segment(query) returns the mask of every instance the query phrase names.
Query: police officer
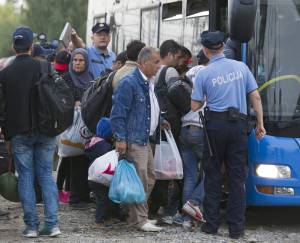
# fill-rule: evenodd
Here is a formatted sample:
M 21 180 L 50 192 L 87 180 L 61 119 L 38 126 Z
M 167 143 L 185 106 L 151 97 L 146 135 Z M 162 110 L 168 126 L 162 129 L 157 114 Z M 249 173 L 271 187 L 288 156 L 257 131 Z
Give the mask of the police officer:
M 201 35 L 201 42 L 204 53 L 210 61 L 208 66 L 198 72 L 196 79 L 195 88 L 192 94 L 191 108 L 195 111 L 201 107 L 206 99 L 207 108 L 205 113 L 206 121 L 206 127 L 208 136 L 204 151 L 205 192 L 204 205 L 204 216 L 206 223 L 202 225 L 201 230 L 206 233 L 211 234 L 216 234 L 219 226 L 219 209 L 221 193 L 221 165 L 224 161 L 228 175 L 229 181 L 229 196 L 227 206 L 227 211 L 226 220 L 229 227 L 229 237 L 237 239 L 244 235 L 245 215 L 245 188 L 247 153 L 247 95 L 257 116 L 256 125 L 256 135 L 257 139 L 261 139 L 266 133 L 263 125 L 263 115 L 261 101 L 257 88 L 257 84 L 253 76 L 248 68 L 244 63 L 228 59 L 223 54 L 225 34 L 219 31 L 212 32 L 204 31 Z M 209 144 L 211 147 L 212 153 L 209 152 Z
M 111 39 L 110 30 L 110 26 L 105 23 L 96 23 L 92 28 L 92 32 L 93 34 L 91 38 L 94 45 L 86 48 L 88 53 L 89 67 L 89 71 L 91 75 L 94 79 L 105 74 L 109 69 L 112 69 L 113 62 L 115 61 L 116 57 L 115 53 L 107 49 Z M 73 44 L 75 48 L 83 48 L 86 46 L 73 28 L 71 38 Z

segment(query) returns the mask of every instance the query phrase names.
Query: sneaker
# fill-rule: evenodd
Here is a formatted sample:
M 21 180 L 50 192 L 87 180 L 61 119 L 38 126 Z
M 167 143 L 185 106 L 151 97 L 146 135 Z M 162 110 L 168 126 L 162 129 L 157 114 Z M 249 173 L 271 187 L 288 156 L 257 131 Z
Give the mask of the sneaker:
M 184 229 L 190 231 L 192 228 L 192 221 L 188 220 L 184 220 L 186 221 L 183 221 L 182 226 Z
M 184 205 L 182 209 L 184 212 L 188 214 L 194 218 L 199 221 L 203 221 L 203 216 L 201 211 L 199 207 L 194 205 L 189 201 L 187 201 Z
M 61 204 L 65 204 L 69 203 L 70 197 L 70 192 L 60 191 L 58 193 L 59 201 Z
M 229 233 L 229 237 L 232 239 L 238 239 L 243 237 L 244 235 L 244 231 L 239 231 L 241 232 L 231 232 Z
M 165 216 L 161 218 L 161 221 L 166 224 L 171 225 L 173 224 L 173 217 L 171 216 Z
M 162 230 L 162 228 L 160 227 L 158 227 L 154 225 L 149 222 L 146 222 L 144 225 L 139 228 L 141 231 L 150 232 L 158 232 Z
M 159 222 L 158 221 L 154 219 L 150 220 L 152 219 L 147 219 L 147 223 L 148 222 L 152 224 L 155 225 Z
M 36 238 L 38 235 L 38 231 L 34 229 L 31 229 L 27 227 L 22 233 L 23 236 L 29 238 Z
M 210 228 L 212 227 L 210 226 L 206 223 L 204 223 L 201 227 L 201 231 L 207 234 L 216 235 L 217 233 L 217 229 Z
M 39 232 L 39 234 L 40 236 L 55 237 L 61 234 L 61 233 L 60 229 L 56 226 L 55 226 L 51 228 L 45 227 Z
M 182 225 L 184 221 L 183 215 L 181 215 L 181 214 L 177 212 L 173 217 L 173 223 L 177 224 L 178 225 Z

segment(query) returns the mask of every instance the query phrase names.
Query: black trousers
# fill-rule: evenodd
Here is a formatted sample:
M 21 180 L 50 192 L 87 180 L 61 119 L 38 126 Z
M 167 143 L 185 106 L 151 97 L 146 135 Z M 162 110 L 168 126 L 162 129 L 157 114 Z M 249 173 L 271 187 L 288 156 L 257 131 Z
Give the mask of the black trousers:
M 81 155 L 79 156 L 69 157 L 66 159 L 70 160 L 70 171 L 71 183 L 71 193 L 70 202 L 71 204 L 80 202 L 85 201 L 89 201 L 90 197 L 89 195 L 90 191 L 88 183 L 88 170 L 90 163 L 88 159 L 85 155 Z
M 71 159 L 67 158 L 63 158 L 59 166 L 57 174 L 57 187 L 59 191 L 63 190 L 64 183 L 65 185 L 65 191 L 70 191 L 71 189 L 71 184 L 70 179 L 71 167 L 70 169 L 71 163 Z
M 113 217 L 115 217 L 121 219 L 123 215 L 121 215 L 120 210 L 119 204 L 117 204 L 110 200 L 108 196 L 109 190 L 110 189 L 106 186 L 102 185 L 102 184 L 91 181 L 89 181 L 89 185 L 91 189 L 94 193 L 96 200 L 96 208 L 95 221 L 96 223 L 100 223 Z
M 205 177 L 204 182 L 205 194 L 203 206 L 204 208 L 204 217 L 207 223 L 206 224 L 210 231 L 215 232 L 217 231 L 220 223 L 219 214 L 221 194 L 221 185 L 222 181 L 221 168 L 222 163 L 224 162 L 229 182 L 229 195 L 227 204 L 226 219 L 230 233 L 237 233 L 244 230 L 245 220 L 245 208 L 246 204 L 245 193 L 245 184 L 247 168 L 247 121 L 238 121 L 232 122 L 224 120 L 215 120 L 213 119 L 208 121 L 206 126 L 213 152 L 213 156 L 210 158 L 207 141 L 204 148 L 204 167 Z

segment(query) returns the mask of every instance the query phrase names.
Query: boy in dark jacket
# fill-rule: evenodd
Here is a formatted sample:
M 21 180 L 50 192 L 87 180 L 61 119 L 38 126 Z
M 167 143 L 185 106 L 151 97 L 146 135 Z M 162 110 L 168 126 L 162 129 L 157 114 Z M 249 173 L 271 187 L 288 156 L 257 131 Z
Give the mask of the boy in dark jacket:
M 96 224 L 103 225 L 101 224 L 107 225 L 107 220 L 109 220 L 113 217 L 123 220 L 125 218 L 120 215 L 120 210 L 119 205 L 111 201 L 108 197 L 109 188 L 106 186 L 99 183 L 93 181 L 89 181 L 89 185 L 95 196 L 96 200 L 96 211 L 95 220 Z M 97 158 L 105 154 L 113 149 L 112 142 L 112 134 L 110 122 L 109 118 L 101 118 L 97 125 L 96 134 L 86 146 L 85 149 L 86 156 L 89 158 L 90 162 L 92 162 Z

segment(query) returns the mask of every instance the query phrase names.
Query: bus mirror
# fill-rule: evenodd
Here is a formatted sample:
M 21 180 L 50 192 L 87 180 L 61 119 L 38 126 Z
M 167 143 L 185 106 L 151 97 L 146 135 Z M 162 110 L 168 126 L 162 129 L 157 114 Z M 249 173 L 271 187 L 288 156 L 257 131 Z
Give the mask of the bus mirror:
M 252 37 L 254 30 L 254 23 L 256 15 L 256 11 L 257 1 L 255 0 L 228 0 L 228 14 L 229 32 L 231 39 L 233 39 L 242 42 L 248 42 Z

